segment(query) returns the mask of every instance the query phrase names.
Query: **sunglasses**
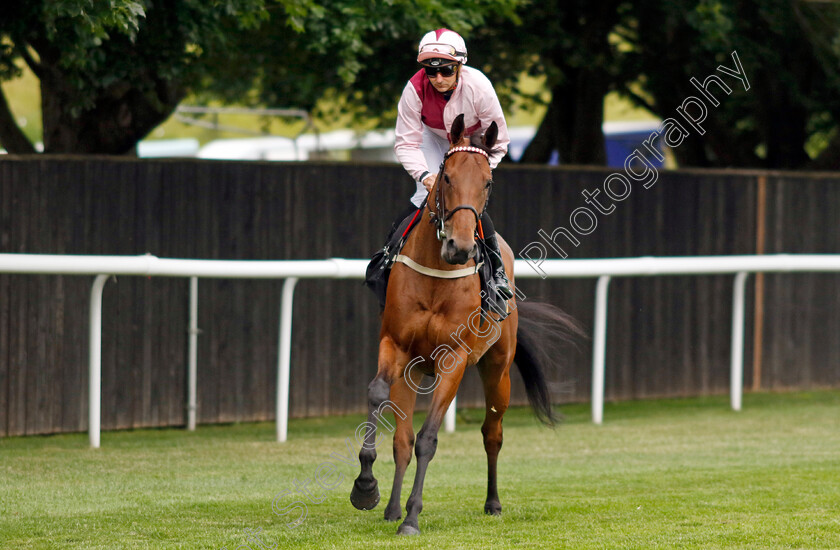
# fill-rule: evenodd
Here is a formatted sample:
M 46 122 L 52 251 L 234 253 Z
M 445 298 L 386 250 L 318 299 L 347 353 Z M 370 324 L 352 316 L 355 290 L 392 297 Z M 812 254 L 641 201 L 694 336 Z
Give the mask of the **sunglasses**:
M 424 66 L 426 76 L 433 79 L 438 72 L 444 77 L 450 77 L 454 75 L 456 70 L 456 65 L 452 64 L 448 65 L 434 67 Z

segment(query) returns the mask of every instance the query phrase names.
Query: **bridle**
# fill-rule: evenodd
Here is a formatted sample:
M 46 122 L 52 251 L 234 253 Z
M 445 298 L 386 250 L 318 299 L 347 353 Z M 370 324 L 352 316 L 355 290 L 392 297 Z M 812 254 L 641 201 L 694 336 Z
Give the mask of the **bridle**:
M 444 169 L 447 159 L 455 153 L 464 152 L 483 155 L 489 163 L 489 154 L 484 150 L 480 148 L 471 146 L 459 146 L 450 149 L 446 152 L 440 166 L 437 179 L 435 183 L 435 195 L 434 199 L 435 207 L 435 211 L 432 211 L 431 206 L 427 205 L 430 215 L 430 222 L 436 226 L 436 236 L 439 241 L 443 241 L 445 237 L 444 225 L 458 210 L 470 210 L 474 215 L 476 219 L 476 227 L 480 229 L 481 225 L 480 220 L 486 211 L 492 189 L 493 179 L 489 181 L 487 195 L 481 214 L 472 205 L 459 205 L 447 212 L 445 201 L 445 194 L 442 190 L 442 179 L 444 175 Z

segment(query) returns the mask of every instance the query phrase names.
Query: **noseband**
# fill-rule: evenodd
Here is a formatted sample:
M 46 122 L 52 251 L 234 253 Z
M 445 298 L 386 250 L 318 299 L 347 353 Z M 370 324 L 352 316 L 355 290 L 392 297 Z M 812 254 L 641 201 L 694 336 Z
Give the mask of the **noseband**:
M 435 196 L 435 209 L 434 213 L 429 207 L 431 222 L 437 227 L 436 236 L 439 241 L 443 241 L 445 238 L 444 224 L 459 210 L 469 210 L 474 214 L 476 221 L 476 226 L 480 227 L 480 219 L 486 211 L 492 189 L 492 178 L 490 184 L 483 208 L 480 214 L 472 205 L 459 205 L 449 211 L 446 210 L 445 195 L 442 190 L 442 180 L 444 173 L 445 164 L 448 158 L 455 153 L 464 152 L 483 155 L 489 163 L 489 156 L 487 152 L 480 148 L 471 146 L 460 146 L 449 149 L 445 154 L 439 170 L 438 177 L 435 185 L 436 189 Z

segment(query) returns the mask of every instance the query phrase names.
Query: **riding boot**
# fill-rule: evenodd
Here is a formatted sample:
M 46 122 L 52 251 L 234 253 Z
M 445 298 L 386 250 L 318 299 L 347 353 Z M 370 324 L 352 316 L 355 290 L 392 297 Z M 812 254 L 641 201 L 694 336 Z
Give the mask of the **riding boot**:
M 513 298 L 514 294 L 506 275 L 495 231 L 489 216 L 486 212 L 481 219 L 484 236 L 484 242 L 488 251 L 489 261 L 490 261 L 497 293 L 507 300 Z
M 385 241 L 386 246 L 391 242 L 395 232 L 407 217 L 414 214 L 418 208 L 412 204 L 402 211 L 394 221 Z
M 387 292 L 387 286 L 390 273 L 390 261 L 395 250 L 399 245 L 399 239 L 401 235 L 396 235 L 397 230 L 406 222 L 406 218 L 417 211 L 417 207 L 412 204 L 411 207 L 401 212 L 398 218 L 394 221 L 386 239 L 385 245 L 374 254 L 366 269 L 365 285 L 369 287 L 377 297 L 381 309 L 384 309 Z

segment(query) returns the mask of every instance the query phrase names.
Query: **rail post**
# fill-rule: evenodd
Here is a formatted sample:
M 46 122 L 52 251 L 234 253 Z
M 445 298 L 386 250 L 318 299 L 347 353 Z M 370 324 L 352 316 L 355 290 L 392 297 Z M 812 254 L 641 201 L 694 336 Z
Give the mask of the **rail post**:
M 457 396 L 453 398 L 453 399 L 450 405 L 445 414 L 445 425 L 444 423 L 445 432 L 450 433 L 455 432 L 456 422 L 456 408 Z
M 595 321 L 593 345 L 592 374 L 592 396 L 591 400 L 592 418 L 593 423 L 600 425 L 603 421 L 604 391 L 606 344 L 608 304 L 608 290 L 611 277 L 606 274 L 597 278 L 595 309 Z
M 276 430 L 278 442 L 285 442 L 287 438 L 290 370 L 292 321 L 294 290 L 298 281 L 297 277 L 289 277 L 284 281 L 282 292 L 279 345 L 277 392 L 276 403 L 276 415 L 277 423 Z
M 742 407 L 743 377 L 744 345 L 745 303 L 745 284 L 749 272 L 741 271 L 736 274 L 733 287 L 732 333 L 731 344 L 730 391 L 731 408 L 735 411 L 740 411 Z
M 100 448 L 101 388 L 101 347 L 102 325 L 102 297 L 104 286 L 110 276 L 101 274 L 96 276 L 91 288 L 89 320 L 89 440 L 91 448 Z
M 187 429 L 193 432 L 196 428 L 197 394 L 197 358 L 198 336 L 200 332 L 198 325 L 198 277 L 190 277 L 189 296 L 188 359 L 188 388 L 187 411 Z

